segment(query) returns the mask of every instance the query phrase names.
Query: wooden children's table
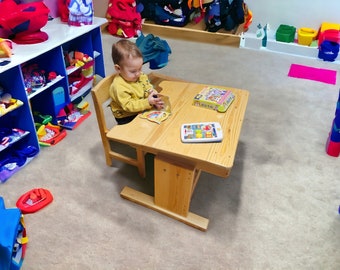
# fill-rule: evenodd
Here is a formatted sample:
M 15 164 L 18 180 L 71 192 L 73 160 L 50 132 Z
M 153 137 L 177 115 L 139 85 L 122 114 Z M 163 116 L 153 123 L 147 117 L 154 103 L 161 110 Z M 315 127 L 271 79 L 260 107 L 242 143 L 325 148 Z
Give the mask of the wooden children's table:
M 242 125 L 248 100 L 249 91 L 227 87 L 235 94 L 235 100 L 224 114 L 205 108 L 193 106 L 192 102 L 195 95 L 201 91 L 205 85 L 193 83 L 170 81 L 163 81 L 160 85 L 163 89 L 161 93 L 170 98 L 172 114 L 169 118 L 159 124 L 137 117 L 129 124 L 117 126 L 107 133 L 109 140 L 141 148 L 146 153 L 151 153 L 155 155 L 154 164 L 154 197 L 128 187 L 124 187 L 120 194 L 124 198 L 157 211 L 206 232 L 209 220 L 189 211 L 191 198 L 200 175 L 201 170 L 221 177 L 228 177 L 233 166 Z M 180 130 L 182 123 L 219 122 L 223 129 L 223 141 L 216 143 L 182 143 L 180 136 Z

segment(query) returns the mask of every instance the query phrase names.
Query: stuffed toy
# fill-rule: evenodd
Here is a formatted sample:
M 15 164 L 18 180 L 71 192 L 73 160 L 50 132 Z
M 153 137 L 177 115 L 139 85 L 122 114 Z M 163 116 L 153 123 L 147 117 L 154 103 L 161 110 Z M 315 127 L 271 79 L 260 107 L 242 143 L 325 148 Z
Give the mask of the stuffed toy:
M 45 26 L 48 20 L 48 15 L 50 11 L 48 7 L 42 2 L 37 2 L 18 4 L 13 0 L 4 0 L 0 2 L 0 26 L 1 34 L 0 32 L 2 38 L 9 38 L 16 43 L 21 44 L 28 44 L 39 43 L 44 41 L 48 39 L 48 34 L 39 30 L 44 26 Z
M 142 26 L 141 25 L 142 22 L 141 13 L 143 6 L 142 4 L 137 4 L 135 0 L 110 0 L 109 5 L 107 11 L 107 18 L 109 22 L 108 26 L 108 30 L 110 34 L 121 37 L 128 38 L 138 36 L 141 31 Z
M 92 0 L 70 0 L 70 2 L 68 7 L 69 13 L 68 24 L 70 25 L 77 26 L 88 25 L 92 24 L 93 18 L 93 7 Z
M 69 15 L 69 11 L 68 6 L 70 5 L 70 1 L 72 0 L 58 0 L 58 9 L 60 17 L 60 20 L 63 22 L 68 22 Z

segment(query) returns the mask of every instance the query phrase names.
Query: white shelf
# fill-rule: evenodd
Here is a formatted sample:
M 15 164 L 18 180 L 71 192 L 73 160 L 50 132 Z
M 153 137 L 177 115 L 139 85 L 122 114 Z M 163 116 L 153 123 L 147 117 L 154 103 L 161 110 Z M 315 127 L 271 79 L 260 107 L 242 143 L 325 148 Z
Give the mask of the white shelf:
M 70 26 L 66 23 L 61 22 L 60 18 L 56 18 L 48 22 L 41 30 L 47 33 L 49 38 L 45 41 L 41 43 L 35 44 L 19 44 L 13 43 L 12 56 L 10 59 L 10 63 L 4 66 L 0 66 L 0 73 L 1 73 L 11 68 L 22 64 L 51 50 L 52 49 L 72 40 L 76 37 L 80 36 L 89 32 L 99 27 L 107 22 L 107 19 L 95 17 L 92 25 L 86 25 L 78 27 L 76 26 Z
M 33 89 L 33 92 L 29 94 L 28 93 L 28 98 L 30 99 L 39 94 L 53 85 L 56 84 L 56 83 L 64 78 L 63 76 L 58 75 L 55 79 L 51 81 L 44 86 L 39 88 Z
M 81 88 L 76 94 L 72 95 L 70 95 L 71 101 L 73 101 L 83 95 L 92 88 L 93 84 L 93 79 L 90 81 Z
M 72 66 L 70 66 L 66 68 L 67 75 L 69 75 L 81 68 L 83 67 L 79 66 L 81 67 Z M 100 52 L 96 51 L 93 52 L 94 56 L 94 59 L 100 56 L 101 54 Z
M 318 53 L 319 51 L 317 47 L 313 47 L 302 45 L 295 43 L 277 42 L 273 37 L 269 36 L 266 47 L 262 47 L 262 40 L 257 38 L 255 34 L 251 33 L 242 33 L 240 41 L 240 48 L 259 50 L 278 53 L 293 55 L 302 57 L 306 57 L 316 59 L 322 61 L 324 60 L 318 58 Z M 339 59 L 332 63 L 340 63 Z

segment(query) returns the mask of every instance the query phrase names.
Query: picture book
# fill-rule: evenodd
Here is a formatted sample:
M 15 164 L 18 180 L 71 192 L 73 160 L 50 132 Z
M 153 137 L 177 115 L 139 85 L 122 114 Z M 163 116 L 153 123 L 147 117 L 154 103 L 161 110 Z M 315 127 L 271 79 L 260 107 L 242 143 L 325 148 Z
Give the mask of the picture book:
M 225 112 L 233 101 L 234 101 L 235 97 L 234 93 L 230 90 L 216 87 L 207 86 L 203 88 L 201 92 L 196 95 L 193 100 L 193 105 L 202 107 L 218 111 L 219 112 Z
M 165 121 L 171 114 L 171 107 L 169 98 L 170 97 L 159 94 L 158 95 L 162 100 L 164 103 L 164 107 L 162 110 L 152 109 L 141 113 L 140 117 L 159 124 L 163 121 Z
M 198 123 L 192 123 L 182 124 L 181 127 L 181 138 L 182 142 L 188 143 L 207 142 L 218 142 L 222 141 L 223 137 L 223 132 L 221 126 L 218 122 L 202 122 Z

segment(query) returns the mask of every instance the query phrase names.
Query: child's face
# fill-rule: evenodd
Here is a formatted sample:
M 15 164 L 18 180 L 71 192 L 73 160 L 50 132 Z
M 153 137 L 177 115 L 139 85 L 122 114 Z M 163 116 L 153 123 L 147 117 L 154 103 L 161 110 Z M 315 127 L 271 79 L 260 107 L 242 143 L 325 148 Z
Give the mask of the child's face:
M 118 73 L 128 82 L 135 82 L 138 80 L 142 70 L 143 60 L 142 58 L 128 58 L 121 63 L 121 65 L 115 65 L 115 68 Z

